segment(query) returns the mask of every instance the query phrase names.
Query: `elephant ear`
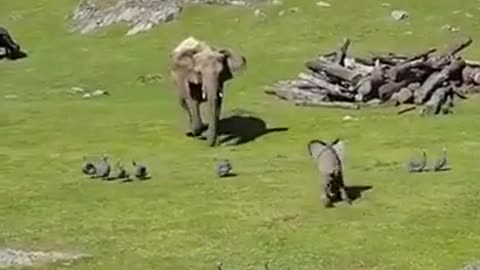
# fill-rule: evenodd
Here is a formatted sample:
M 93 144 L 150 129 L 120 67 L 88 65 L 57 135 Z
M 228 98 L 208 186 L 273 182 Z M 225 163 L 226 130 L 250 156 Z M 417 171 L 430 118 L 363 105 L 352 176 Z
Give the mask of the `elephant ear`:
M 217 50 L 219 51 L 218 52 L 225 56 L 226 63 L 228 67 L 232 73 L 237 73 L 245 69 L 247 65 L 247 62 L 245 57 L 240 54 L 229 48 L 221 48 Z
M 198 52 L 194 49 L 186 49 L 188 50 L 179 51 L 175 51 L 170 54 L 170 56 L 171 60 L 176 67 L 178 67 L 193 68 L 194 64 L 194 58 L 193 60 L 194 55 Z
M 318 140 L 313 140 L 308 143 L 307 147 L 309 154 L 312 158 L 317 159 L 320 155 L 328 146 L 325 142 Z
M 344 144 L 342 140 L 341 142 L 338 138 L 332 145 L 332 147 L 335 151 L 338 157 L 342 164 L 344 164 L 345 155 Z
M 199 52 L 195 49 L 188 49 L 178 52 L 173 52 L 170 56 L 172 60 L 175 70 L 183 72 L 186 74 L 186 77 L 189 82 L 197 84 L 201 83 L 201 78 L 200 74 L 196 70 L 195 55 Z

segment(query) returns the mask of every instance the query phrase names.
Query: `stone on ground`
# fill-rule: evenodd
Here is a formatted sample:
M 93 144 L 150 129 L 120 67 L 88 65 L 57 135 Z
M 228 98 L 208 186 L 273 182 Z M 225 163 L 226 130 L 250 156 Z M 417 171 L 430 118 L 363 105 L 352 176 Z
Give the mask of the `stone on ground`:
M 69 263 L 73 262 L 73 261 L 85 258 L 90 257 L 89 255 L 85 254 L 78 254 L 58 252 L 27 251 L 7 248 L 3 249 L 0 248 L 0 269 L 15 268 L 31 267 L 60 262 Z

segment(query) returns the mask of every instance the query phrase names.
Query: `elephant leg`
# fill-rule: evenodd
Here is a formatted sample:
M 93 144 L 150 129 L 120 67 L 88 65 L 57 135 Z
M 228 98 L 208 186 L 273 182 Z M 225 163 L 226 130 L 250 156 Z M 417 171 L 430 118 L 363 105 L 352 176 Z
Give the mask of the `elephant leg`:
M 193 133 L 194 136 L 198 136 L 202 133 L 205 128 L 205 127 L 202 122 L 200 111 L 199 101 L 192 99 L 187 99 L 186 102 L 188 108 L 190 112 L 190 119 L 191 129 Z
M 179 103 L 180 105 L 184 110 L 187 114 L 188 118 L 188 130 L 186 133 L 186 135 L 190 137 L 194 136 L 192 130 L 191 131 L 192 123 L 192 117 L 191 113 L 189 109 L 186 101 L 185 98 L 181 97 L 180 99 L 179 97 Z
M 352 204 L 352 200 L 349 197 L 348 192 L 347 192 L 345 187 L 341 187 L 340 190 L 342 200 L 348 203 L 348 204 Z
M 207 133 L 207 144 L 210 146 L 215 146 L 218 134 L 218 125 L 220 114 L 222 100 L 215 95 L 216 96 L 210 97 L 208 99 L 208 105 L 210 112 L 209 123 Z
M 323 186 L 323 193 L 321 197 L 322 202 L 323 200 L 324 207 L 329 208 L 334 206 L 333 204 L 333 200 L 331 192 L 331 188 L 330 181 L 324 181 Z
M 340 179 L 339 182 L 339 188 L 341 199 L 349 204 L 352 204 L 352 200 L 349 195 L 346 187 L 343 181 L 343 179 Z

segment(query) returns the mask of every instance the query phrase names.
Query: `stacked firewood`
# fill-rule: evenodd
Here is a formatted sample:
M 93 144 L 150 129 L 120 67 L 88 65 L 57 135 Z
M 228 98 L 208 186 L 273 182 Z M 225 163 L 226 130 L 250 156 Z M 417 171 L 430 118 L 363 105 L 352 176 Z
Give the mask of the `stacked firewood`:
M 480 82 L 480 63 L 465 60 L 458 54 L 472 43 L 472 39 L 468 37 L 454 42 L 442 50 L 430 49 L 413 56 L 408 56 L 391 53 L 373 55 L 369 57 L 353 57 L 348 55 L 347 51 L 351 42 L 347 37 L 337 51 L 320 56 L 316 59 L 305 62 L 307 71 L 299 74 L 297 79 L 277 82 L 266 90 L 265 93 L 287 100 L 297 105 L 335 107 L 358 109 L 361 104 L 383 104 L 397 106 L 401 106 L 400 113 L 420 108 L 421 113 L 426 115 L 451 113 L 455 98 L 466 99 L 468 94 L 475 93 Z

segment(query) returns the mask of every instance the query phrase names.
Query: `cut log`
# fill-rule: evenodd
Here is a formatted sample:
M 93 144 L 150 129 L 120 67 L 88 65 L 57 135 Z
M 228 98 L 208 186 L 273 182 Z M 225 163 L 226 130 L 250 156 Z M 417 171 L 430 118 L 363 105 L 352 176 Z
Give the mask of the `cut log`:
M 355 84 L 361 79 L 362 75 L 355 72 L 346 68 L 335 63 L 329 62 L 322 60 L 316 60 L 312 61 L 309 61 L 304 64 L 309 69 L 316 72 L 324 72 L 329 75 L 351 83 Z
M 406 56 L 393 53 L 389 52 L 390 53 L 385 53 L 381 54 L 377 53 L 370 53 L 371 57 L 372 62 L 379 61 L 381 64 L 390 65 L 392 66 L 405 61 L 405 60 L 409 58 Z
M 375 65 L 375 61 L 373 60 L 361 57 L 354 57 L 355 62 L 357 62 L 364 65 L 369 66 L 373 66 Z
M 435 91 L 431 97 L 424 105 L 424 109 L 422 112 L 423 115 L 435 115 L 440 113 L 442 107 L 447 100 L 447 96 L 452 89 L 451 86 L 447 86 L 449 87 L 443 87 L 439 88 Z
M 378 96 L 377 89 L 383 84 L 385 80 L 385 76 L 384 71 L 380 68 L 375 68 L 373 72 L 368 76 L 362 78 L 355 87 L 355 90 L 357 93 L 356 101 L 364 101 L 374 97 Z
M 397 92 L 392 95 L 391 100 L 394 104 L 395 106 L 399 106 L 399 105 L 411 102 L 413 99 L 413 91 L 408 87 L 404 87 Z
M 398 111 L 397 114 L 400 115 L 405 113 L 408 112 L 412 111 L 416 109 L 416 106 L 410 106 L 403 108 Z
M 353 109 L 375 104 L 400 106 L 399 115 L 408 111 L 422 108 L 422 113 L 427 114 L 451 113 L 454 103 L 458 99 L 466 99 L 469 93 L 480 92 L 480 62 L 466 61 L 457 55 L 472 43 L 472 38 L 467 38 L 453 42 L 443 50 L 429 49 L 410 56 L 399 55 L 394 53 L 378 54 L 371 57 L 356 57 L 348 56 L 348 52 L 351 42 L 348 38 L 344 38 L 335 51 L 306 62 L 307 71 L 299 74 L 297 79 L 278 83 L 267 93 L 301 106 L 335 107 Z M 411 103 L 416 104 L 405 109 L 403 107 Z
M 357 110 L 361 107 L 357 104 L 348 102 L 324 102 L 318 101 L 320 102 L 304 101 L 298 101 L 294 103 L 296 104 L 294 105 L 300 106 L 319 107 L 335 108 L 350 109 Z
M 344 63 L 346 55 L 347 55 L 347 51 L 351 43 L 350 39 L 346 38 L 345 37 L 342 44 L 336 53 L 335 63 L 341 66 L 345 66 L 345 63 Z
M 462 80 L 464 84 L 470 84 L 474 83 L 475 84 L 480 85 L 480 68 L 474 68 L 468 65 L 464 67 L 462 71 Z
M 434 69 L 440 69 L 444 67 L 442 66 L 448 65 L 458 53 L 469 46 L 472 42 L 472 39 L 470 37 L 466 37 L 466 38 L 456 41 L 443 50 L 438 52 L 430 57 L 424 63 Z
M 375 67 L 373 66 L 366 65 L 362 63 L 356 61 L 355 58 L 346 58 L 345 61 L 345 67 L 346 67 L 364 76 L 366 76 L 373 72 Z
M 417 75 L 416 74 L 412 74 L 415 70 L 413 69 L 420 68 L 421 68 L 425 66 L 424 60 L 420 60 L 416 59 L 418 60 L 413 60 L 411 61 L 398 64 L 388 70 L 387 75 L 389 79 L 395 82 L 401 81 L 414 76 L 418 78 L 419 77 L 421 77 L 421 74 Z M 418 73 L 422 72 L 426 72 L 423 70 L 421 71 L 417 71 Z
M 418 60 L 423 59 L 427 57 L 433 53 L 434 53 L 438 50 L 436 48 L 432 48 L 425 51 L 423 52 L 412 56 L 404 61 L 405 62 L 412 62 Z
M 327 95 L 325 92 L 324 94 L 320 93 L 316 93 L 309 91 L 305 91 L 305 89 L 302 89 L 293 87 L 289 87 L 287 88 L 281 88 L 266 90 L 265 93 L 271 95 L 277 96 L 279 98 L 283 100 L 291 101 L 304 100 L 314 100 L 327 101 L 328 99 Z
M 415 102 L 416 104 L 420 104 L 426 101 L 430 96 L 435 89 L 448 80 L 450 76 L 458 72 L 465 66 L 465 62 L 462 59 L 458 58 L 452 61 L 449 65 L 445 67 L 439 72 L 435 72 L 431 74 L 416 93 Z
M 428 50 L 417 54 L 416 54 L 401 62 L 392 67 L 388 72 L 388 76 L 391 80 L 396 81 L 400 81 L 406 78 L 412 76 L 407 72 L 415 68 L 421 68 L 425 67 L 424 61 L 426 57 L 435 52 L 436 52 L 436 48 L 432 48 Z
M 471 67 L 473 68 L 477 68 L 480 67 L 480 61 L 470 60 L 466 59 L 468 60 L 465 60 L 466 64 Z
M 464 84 L 459 87 L 454 88 L 453 90 L 456 96 L 462 99 L 467 99 L 467 95 L 470 94 L 475 87 L 474 85 L 470 84 Z
M 452 44 L 448 47 L 446 49 L 443 53 L 445 55 L 449 55 L 454 56 L 472 44 L 473 41 L 471 37 L 466 37 L 460 40 L 459 40 Z
M 327 91 L 328 95 L 332 96 L 334 98 L 341 99 L 345 101 L 353 101 L 354 99 L 354 95 L 350 93 L 349 93 L 343 88 L 338 85 L 332 84 L 328 82 L 312 76 L 308 74 L 304 73 L 300 73 L 298 76 L 300 79 L 311 82 L 314 85 Z
M 410 83 L 408 80 L 407 80 L 399 82 L 395 82 L 391 81 L 381 86 L 378 90 L 378 95 L 381 100 L 386 101 L 390 99 L 394 93 L 398 92 L 399 91 Z

